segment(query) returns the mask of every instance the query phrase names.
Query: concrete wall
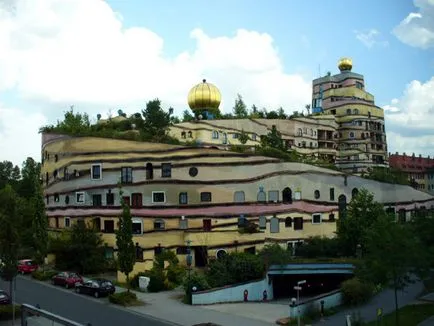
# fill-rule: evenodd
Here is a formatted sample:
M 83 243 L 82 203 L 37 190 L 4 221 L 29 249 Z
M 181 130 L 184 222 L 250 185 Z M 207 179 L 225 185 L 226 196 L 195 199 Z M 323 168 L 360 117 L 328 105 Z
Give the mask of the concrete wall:
M 300 305 L 292 306 L 291 304 L 289 307 L 289 317 L 294 318 L 298 317 L 299 312 L 302 317 L 308 310 L 313 309 L 320 311 L 321 309 L 321 301 L 324 301 L 324 310 L 329 309 L 338 306 L 342 304 L 342 294 L 340 290 L 337 290 L 324 295 L 318 296 L 306 301 L 302 301 Z
M 265 289 L 267 292 L 267 299 L 269 300 L 273 299 L 273 291 L 272 284 L 268 278 L 258 281 L 241 284 L 237 285 L 233 285 L 222 288 L 215 289 L 193 293 L 192 300 L 193 305 L 203 305 L 219 303 L 236 302 L 244 302 L 244 291 L 247 290 L 248 292 L 248 301 L 263 301 L 263 293 Z

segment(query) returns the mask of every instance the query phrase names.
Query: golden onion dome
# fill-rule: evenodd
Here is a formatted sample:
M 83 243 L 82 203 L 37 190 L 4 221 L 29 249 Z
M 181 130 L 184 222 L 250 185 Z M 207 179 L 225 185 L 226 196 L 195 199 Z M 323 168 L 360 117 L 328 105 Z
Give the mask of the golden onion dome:
M 198 84 L 191 89 L 188 95 L 188 104 L 192 111 L 202 111 L 206 110 L 211 111 L 217 111 L 221 102 L 221 94 L 218 88 L 214 85 L 206 82 L 206 79 L 203 79 L 203 82 Z
M 341 72 L 344 71 L 351 71 L 352 67 L 352 59 L 347 57 L 343 57 L 345 58 L 341 58 L 338 63 L 338 67 Z

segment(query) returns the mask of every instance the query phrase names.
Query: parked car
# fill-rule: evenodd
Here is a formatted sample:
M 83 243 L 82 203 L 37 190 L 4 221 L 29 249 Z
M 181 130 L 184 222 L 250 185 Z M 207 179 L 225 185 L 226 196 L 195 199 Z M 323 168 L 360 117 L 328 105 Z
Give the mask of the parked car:
M 52 284 L 55 285 L 59 285 L 64 286 L 67 288 L 72 288 L 78 283 L 83 283 L 83 280 L 81 276 L 76 273 L 72 272 L 61 272 L 52 277 Z
M 9 295 L 5 291 L 1 290 L 0 291 L 0 305 L 6 305 L 11 304 L 11 299 Z
M 97 298 L 103 296 L 107 296 L 115 292 L 115 287 L 111 281 L 104 279 L 99 278 L 95 279 L 88 280 L 82 283 L 75 284 L 75 289 L 77 293 L 92 295 Z
M 29 259 L 23 259 L 18 262 L 18 272 L 22 274 L 31 273 L 37 270 L 39 267 L 33 260 Z

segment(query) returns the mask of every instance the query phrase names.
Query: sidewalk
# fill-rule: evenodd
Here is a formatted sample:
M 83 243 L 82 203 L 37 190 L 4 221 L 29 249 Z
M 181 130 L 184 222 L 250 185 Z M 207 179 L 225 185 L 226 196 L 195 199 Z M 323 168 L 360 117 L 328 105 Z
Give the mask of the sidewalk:
M 395 311 L 395 306 L 394 291 L 391 289 L 387 289 L 377 295 L 368 303 L 359 307 L 347 309 L 340 312 L 327 318 L 323 321 L 318 321 L 313 325 L 328 326 L 344 325 L 345 321 L 345 316 L 353 313 L 360 312 L 361 317 L 363 318 L 366 323 L 376 319 L 376 312 L 378 308 L 382 308 L 383 312 L 383 315 L 388 314 Z M 407 305 L 415 302 L 422 291 L 423 291 L 424 287 L 422 282 L 418 282 L 408 285 L 403 291 L 398 291 L 398 305 L 400 308 Z

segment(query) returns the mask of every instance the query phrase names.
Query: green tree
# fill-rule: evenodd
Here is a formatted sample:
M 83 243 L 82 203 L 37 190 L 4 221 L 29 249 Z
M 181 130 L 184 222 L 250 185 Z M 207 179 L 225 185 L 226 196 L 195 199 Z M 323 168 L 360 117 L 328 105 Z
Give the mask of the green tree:
M 237 94 L 237 99 L 236 97 L 235 104 L 233 110 L 233 112 L 236 118 L 240 118 L 242 119 L 247 118 L 248 114 L 246 105 L 245 104 L 241 95 L 239 94 Z
M 15 189 L 19 180 L 20 180 L 20 170 L 18 166 L 14 166 L 12 162 L 8 161 L 2 161 L 4 162 L 0 162 L 0 189 L 4 188 L 7 184 L 13 185 L 14 189 Z
M 412 282 L 411 273 L 425 269 L 424 249 L 418 240 L 407 226 L 397 223 L 389 216 L 382 215 L 368 228 L 365 239 L 366 241 L 366 253 L 364 257 L 365 266 L 364 271 L 365 276 L 376 283 L 381 283 L 389 286 L 394 289 L 395 297 L 395 311 L 396 325 L 399 326 L 398 291 L 404 288 L 408 283 Z
M 34 216 L 32 225 L 33 235 L 33 241 L 35 252 L 35 259 L 39 264 L 43 264 L 48 251 L 48 243 L 49 239 L 48 234 L 48 221 L 47 217 L 45 213 L 45 207 L 43 195 L 42 188 L 39 182 L 35 183 L 34 195 L 31 201 L 34 212 Z
M 270 111 L 266 113 L 266 118 L 269 119 L 279 119 L 279 113 L 273 110 Z
M 239 138 L 238 138 L 241 144 L 245 145 L 250 138 L 249 137 L 247 133 L 243 130 L 242 130 L 239 136 Z
M 167 131 L 171 124 L 171 112 L 165 112 L 161 106 L 161 102 L 158 98 L 154 100 L 150 101 L 146 104 L 146 109 L 142 110 L 142 114 L 144 119 L 144 131 L 156 140 L 163 138 L 167 135 Z
M 127 282 L 128 290 L 129 292 L 130 288 L 129 275 L 133 270 L 136 258 L 135 253 L 135 246 L 133 241 L 132 230 L 132 219 L 130 209 L 123 199 L 121 201 L 122 210 L 122 214 L 119 218 L 119 228 L 116 233 L 116 243 L 118 250 L 118 262 L 120 271 L 125 274 Z M 120 191 L 120 197 L 122 198 L 122 191 Z
M 277 130 L 276 126 L 273 125 L 271 131 L 266 135 L 261 136 L 261 146 L 264 147 L 269 147 L 283 151 L 285 151 L 286 150 L 284 144 L 284 143 L 281 137 L 281 133 Z
M 286 116 L 284 109 L 281 107 L 280 107 L 277 112 L 278 114 L 278 118 L 281 119 L 285 119 L 287 118 L 287 114 Z
M 194 119 L 194 117 L 188 110 L 184 110 L 183 113 L 182 122 L 186 122 L 193 121 Z
M 258 252 L 258 256 L 260 257 L 267 268 L 272 265 L 282 265 L 290 263 L 293 258 L 291 252 L 283 248 L 278 244 L 268 244 L 263 247 L 263 249 Z
M 51 125 L 40 128 L 40 132 L 49 132 L 55 130 L 62 133 L 75 135 L 86 134 L 89 130 L 91 125 L 88 114 L 84 113 L 84 114 L 77 112 L 76 114 L 72 105 L 69 111 L 65 112 L 63 121 L 58 121 L 56 126 Z
M 34 197 L 36 189 L 38 189 L 41 167 L 40 163 L 37 163 L 33 158 L 29 157 L 24 162 L 21 170 L 22 178 L 18 191 L 19 196 L 28 199 L 30 199 Z
M 351 201 L 347 209 L 347 213 L 345 218 L 339 218 L 337 225 L 337 235 L 345 255 L 354 256 L 358 254 L 358 250 L 364 251 L 365 236 L 367 231 L 376 220 L 387 215 L 387 214 L 384 210 L 383 205 L 374 201 L 374 196 L 365 189 L 361 189 L 355 197 Z

